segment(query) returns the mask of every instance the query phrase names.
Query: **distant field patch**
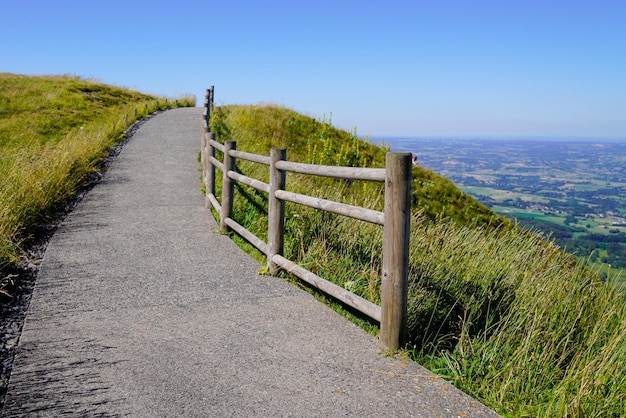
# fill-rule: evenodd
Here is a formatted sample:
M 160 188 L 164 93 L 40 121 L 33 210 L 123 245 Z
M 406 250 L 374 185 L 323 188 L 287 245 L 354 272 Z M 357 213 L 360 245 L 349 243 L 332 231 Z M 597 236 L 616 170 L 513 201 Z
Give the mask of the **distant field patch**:
M 486 196 L 498 202 L 508 201 L 507 200 L 513 201 L 520 199 L 525 202 L 545 203 L 549 200 L 544 197 L 535 195 L 511 190 L 504 190 L 495 188 L 476 186 L 462 186 L 461 189 L 470 194 L 476 196 Z

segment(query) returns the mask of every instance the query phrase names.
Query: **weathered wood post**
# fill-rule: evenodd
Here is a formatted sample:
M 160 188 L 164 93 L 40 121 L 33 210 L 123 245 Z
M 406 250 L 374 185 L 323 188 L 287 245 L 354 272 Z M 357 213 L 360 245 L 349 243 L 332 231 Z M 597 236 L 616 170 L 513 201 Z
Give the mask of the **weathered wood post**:
M 215 167 L 211 161 L 211 157 L 215 158 L 215 148 L 208 142 L 215 141 L 215 133 L 208 132 L 206 135 L 207 139 L 207 149 L 208 153 L 206 153 L 206 181 L 205 185 L 206 193 L 206 200 L 207 208 L 211 208 L 211 204 L 209 198 L 210 195 L 215 195 Z
M 401 347 L 405 341 L 406 332 L 409 256 L 409 245 L 411 202 L 412 165 L 410 153 L 388 153 L 386 157 L 385 208 L 382 279 L 381 302 L 380 347 L 386 350 L 395 350 Z
M 203 106 L 203 118 L 209 130 L 210 130 L 210 89 L 207 89 L 205 95 Z
M 206 186 L 206 179 L 208 166 L 207 165 L 207 161 L 208 157 L 207 153 L 208 137 L 208 131 L 205 124 L 201 128 L 201 144 L 200 159 L 202 170 L 201 178 L 202 184 Z M 208 196 L 208 191 L 207 194 Z
M 284 231 L 284 201 L 276 198 L 275 194 L 277 190 L 284 190 L 286 181 L 286 171 L 276 168 L 276 162 L 286 160 L 286 150 L 283 148 L 272 148 L 270 155 L 270 186 L 268 206 L 268 245 L 267 264 L 271 275 L 277 274 L 279 267 L 272 261 L 272 257 L 277 254 L 283 255 Z
M 210 87 L 209 106 L 209 112 L 211 112 L 213 111 L 214 103 L 214 86 L 212 86 Z
M 214 85 L 209 88 L 206 91 L 204 103 L 204 113 L 203 115 L 207 125 L 210 130 L 210 118 L 213 108 Z
M 226 223 L 226 219 L 232 217 L 232 212 L 234 192 L 234 183 L 228 175 L 228 171 L 236 171 L 236 162 L 234 157 L 230 156 L 230 150 L 236 150 L 236 141 L 226 141 L 224 144 L 224 154 L 223 163 L 224 167 L 222 185 L 222 192 L 220 220 L 220 229 L 222 233 L 227 233 L 229 229 Z

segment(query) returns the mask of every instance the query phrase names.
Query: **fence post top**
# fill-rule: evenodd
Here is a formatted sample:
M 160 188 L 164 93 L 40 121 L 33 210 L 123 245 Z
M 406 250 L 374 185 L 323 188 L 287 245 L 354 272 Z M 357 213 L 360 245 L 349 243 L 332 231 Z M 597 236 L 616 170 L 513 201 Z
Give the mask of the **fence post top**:
M 389 152 L 388 151 L 387 156 L 395 156 L 399 157 L 404 156 L 410 156 L 413 154 L 410 152 Z
M 388 170 L 391 164 L 403 166 L 406 165 L 411 165 L 411 162 L 414 155 L 410 152 L 388 152 L 386 155 L 386 165 Z

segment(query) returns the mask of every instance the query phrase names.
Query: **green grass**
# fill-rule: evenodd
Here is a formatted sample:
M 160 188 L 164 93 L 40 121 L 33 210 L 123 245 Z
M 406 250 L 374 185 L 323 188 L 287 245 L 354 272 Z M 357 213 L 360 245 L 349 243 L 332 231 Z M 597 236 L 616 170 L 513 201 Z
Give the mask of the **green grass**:
M 626 324 L 623 296 L 604 284 L 573 258 L 535 236 L 511 230 L 503 234 L 486 234 L 480 230 L 443 224 L 414 228 L 414 237 L 421 240 L 411 254 L 413 295 L 429 291 L 439 296 L 437 309 L 432 309 L 420 298 L 410 297 L 421 314 L 412 316 L 417 334 L 425 336 L 414 351 L 419 362 L 451 380 L 459 387 L 503 413 L 518 416 L 620 416 L 615 407 L 626 401 L 626 375 L 618 365 L 603 361 L 608 357 L 624 359 L 626 345 L 623 340 Z M 423 327 L 426 321 L 435 323 L 436 333 L 429 332 L 433 327 Z
M 521 229 L 485 208 L 444 178 L 418 167 L 414 169 L 409 298 L 409 350 L 415 360 L 448 379 L 473 396 L 507 416 L 626 416 L 626 372 L 622 369 L 626 358 L 626 312 L 623 294 L 602 282 L 580 262 L 540 236 Z M 219 141 L 236 140 L 239 149 L 268 155 L 272 146 L 287 147 L 288 160 L 361 166 L 383 166 L 385 150 L 359 140 L 354 133 L 336 130 L 327 120 L 317 121 L 278 106 L 226 106 L 217 108 L 210 123 Z M 374 302 L 379 303 L 382 238 L 381 227 L 287 203 L 285 255 L 310 270 Z M 289 190 L 376 209 L 382 208 L 382 188 L 376 184 L 312 178 L 289 173 L 287 184 Z M 267 196 L 241 185 L 236 192 L 234 219 L 265 239 Z M 238 170 L 253 177 L 267 179 L 267 167 L 241 162 Z
M 158 110 L 178 106 L 194 106 L 195 97 L 183 97 L 176 101 L 147 95 L 138 92 L 75 77 L 59 76 L 37 77 L 0 73 L 0 269 L 14 266 L 29 244 L 38 225 L 44 223 L 84 184 L 90 173 L 95 171 L 108 150 L 122 139 L 127 128 L 136 121 Z

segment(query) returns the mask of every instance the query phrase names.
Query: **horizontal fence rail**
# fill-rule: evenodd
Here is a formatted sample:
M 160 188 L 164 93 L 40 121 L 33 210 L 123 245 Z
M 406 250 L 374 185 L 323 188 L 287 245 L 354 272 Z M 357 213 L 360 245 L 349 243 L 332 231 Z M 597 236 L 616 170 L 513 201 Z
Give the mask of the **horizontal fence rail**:
M 408 257 L 411 199 L 412 166 L 410 153 L 387 153 L 386 168 L 366 168 L 325 166 L 286 161 L 286 149 L 272 148 L 269 157 L 237 150 L 235 141 L 219 143 L 210 129 L 210 116 L 213 110 L 214 87 L 210 87 L 205 95 L 201 144 L 202 181 L 206 189 L 206 206 L 218 211 L 221 232 L 234 231 L 267 256 L 269 272 L 275 275 L 281 268 L 380 323 L 380 348 L 394 350 L 402 346 L 405 336 L 407 309 L 408 275 Z M 309 271 L 283 256 L 284 228 L 284 201 L 291 202 L 383 226 L 383 255 L 381 289 L 381 306 L 377 305 Z M 385 183 L 385 200 L 383 212 L 287 191 L 285 187 L 287 172 L 349 180 L 359 180 Z M 234 182 L 241 183 L 268 194 L 268 238 L 267 243 L 246 229 L 232 218 L 234 191 Z M 237 172 L 236 163 L 238 159 L 269 166 L 269 184 Z M 215 195 L 215 168 L 222 173 L 221 203 Z M 216 158 L 215 149 L 223 154 L 223 162 Z
M 275 196 L 279 199 L 306 206 L 349 217 L 360 220 L 369 222 L 380 225 L 384 225 L 384 212 L 364 208 L 327 200 L 282 190 L 277 190 Z
M 359 180 L 385 182 L 386 169 L 331 166 L 318 165 L 285 161 L 279 161 L 276 166 L 277 169 L 297 173 L 305 174 L 350 180 Z

